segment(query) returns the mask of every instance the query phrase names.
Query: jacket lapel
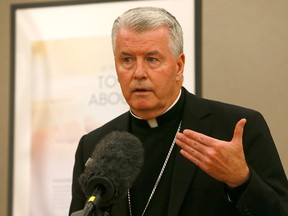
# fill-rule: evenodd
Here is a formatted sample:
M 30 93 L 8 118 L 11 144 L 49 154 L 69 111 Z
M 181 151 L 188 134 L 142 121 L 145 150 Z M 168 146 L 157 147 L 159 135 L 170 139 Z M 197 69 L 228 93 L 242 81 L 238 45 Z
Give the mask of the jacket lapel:
M 177 151 L 175 161 L 173 174 L 172 178 L 170 198 L 168 209 L 168 216 L 176 216 L 178 215 L 186 194 L 191 183 L 196 170 L 197 170 L 197 166 L 193 163 L 185 158 L 180 154 L 180 148 L 177 146 L 175 146 Z M 209 109 L 200 102 L 200 99 L 191 94 L 184 90 L 185 96 L 185 101 L 181 131 L 185 129 L 191 129 L 205 134 L 209 134 L 210 129 L 212 125 L 207 121 L 209 114 Z

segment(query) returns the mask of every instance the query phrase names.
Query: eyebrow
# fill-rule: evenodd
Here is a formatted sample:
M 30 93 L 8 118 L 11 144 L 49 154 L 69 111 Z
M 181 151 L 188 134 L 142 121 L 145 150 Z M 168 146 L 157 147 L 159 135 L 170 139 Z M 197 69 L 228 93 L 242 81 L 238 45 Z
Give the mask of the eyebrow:
M 159 54 L 159 52 L 155 50 L 151 51 L 148 52 L 144 54 L 146 55 L 154 55 Z M 121 55 L 133 55 L 130 53 L 125 51 L 121 51 L 120 54 Z
M 155 50 L 156 51 L 151 51 L 145 54 L 148 55 L 155 55 L 159 54 L 159 52 Z
M 120 55 L 130 55 L 128 56 L 133 55 L 129 53 L 124 51 L 123 51 L 122 52 L 121 50 Z

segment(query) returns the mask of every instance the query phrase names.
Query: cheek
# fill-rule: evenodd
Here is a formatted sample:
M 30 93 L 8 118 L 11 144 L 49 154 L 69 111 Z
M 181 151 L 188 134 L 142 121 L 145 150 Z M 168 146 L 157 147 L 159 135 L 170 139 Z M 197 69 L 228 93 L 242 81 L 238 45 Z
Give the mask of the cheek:
M 118 81 L 120 85 L 122 92 L 126 98 L 127 94 L 129 94 L 129 87 L 130 81 L 128 80 L 130 80 L 128 76 L 126 76 L 122 73 L 117 73 Z
M 157 84 L 165 89 L 165 87 L 168 88 L 172 85 L 174 85 L 176 83 L 176 79 L 175 75 L 174 75 L 170 73 L 162 73 L 160 77 L 159 75 L 155 80 L 155 83 L 159 83 Z
M 124 71 L 121 67 L 117 66 L 116 69 L 118 81 L 121 85 L 123 83 L 126 78 L 127 80 L 127 75 L 128 75 L 126 71 Z
M 130 80 L 129 82 L 130 79 L 128 74 L 122 73 L 117 73 L 117 75 L 118 81 L 120 85 L 127 88 L 129 84 Z

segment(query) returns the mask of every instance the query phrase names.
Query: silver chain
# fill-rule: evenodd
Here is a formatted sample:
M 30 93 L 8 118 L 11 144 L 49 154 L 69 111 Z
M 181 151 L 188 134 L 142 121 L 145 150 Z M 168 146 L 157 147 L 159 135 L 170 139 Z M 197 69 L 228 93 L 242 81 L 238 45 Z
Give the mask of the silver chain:
M 171 154 L 176 141 L 176 135 L 180 130 L 182 121 L 180 121 L 178 128 L 172 143 L 165 160 L 161 170 L 153 188 L 149 198 L 143 211 L 141 215 L 141 216 L 145 216 L 144 215 L 153 196 L 161 179 Z M 132 207 L 131 200 L 130 191 L 128 188 L 128 200 L 129 210 L 130 216 L 134 216 L 132 214 Z

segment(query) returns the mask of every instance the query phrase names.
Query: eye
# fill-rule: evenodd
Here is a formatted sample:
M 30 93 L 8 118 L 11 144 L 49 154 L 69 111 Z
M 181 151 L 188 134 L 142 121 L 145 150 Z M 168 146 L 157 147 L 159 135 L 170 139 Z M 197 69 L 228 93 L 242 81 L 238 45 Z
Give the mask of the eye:
M 132 63 L 132 61 L 133 61 L 131 57 L 125 57 L 122 59 L 123 63 Z
M 120 61 L 119 63 L 121 64 L 123 68 L 127 69 L 127 70 L 132 68 L 133 67 L 135 63 L 135 59 L 133 57 L 129 56 L 122 56 L 121 58 L 120 56 Z
M 161 66 L 161 60 L 160 62 L 159 58 L 151 57 L 152 56 L 146 58 L 147 65 L 152 69 L 155 69 Z
M 154 63 L 152 62 L 157 62 L 158 61 L 157 58 L 152 57 L 148 57 L 147 60 L 149 62 Z

